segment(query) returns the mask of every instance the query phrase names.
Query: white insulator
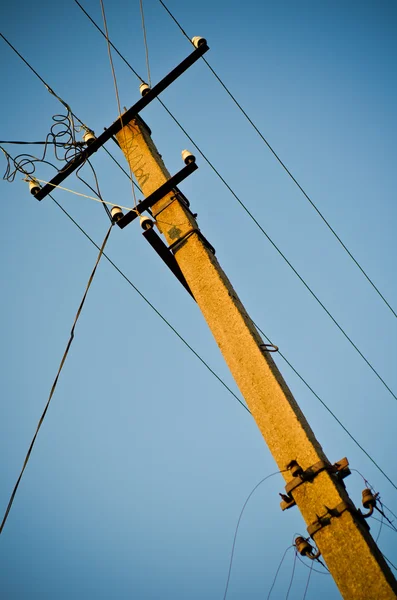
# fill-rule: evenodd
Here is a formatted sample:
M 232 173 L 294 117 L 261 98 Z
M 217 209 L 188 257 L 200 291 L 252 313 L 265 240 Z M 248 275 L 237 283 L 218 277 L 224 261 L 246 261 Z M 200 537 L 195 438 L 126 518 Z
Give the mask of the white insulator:
M 117 206 L 113 206 L 111 209 L 111 216 L 113 221 L 116 222 L 118 221 L 124 216 L 121 208 Z
M 89 145 L 96 140 L 96 138 L 94 132 L 89 130 L 86 130 L 83 136 L 83 141 L 88 145 Z
M 146 95 L 150 90 L 151 89 L 147 83 L 143 82 L 142 82 L 139 87 L 140 93 L 142 97 Z
M 36 195 L 40 189 L 40 186 L 37 181 L 33 180 L 29 180 L 29 188 L 30 192 L 32 195 Z
M 148 217 L 143 215 L 141 216 L 140 217 L 140 224 L 142 228 L 142 229 L 147 230 L 153 228 L 154 224 L 154 222 Z
M 185 149 L 181 152 L 182 158 L 186 165 L 187 165 L 196 161 L 196 159 L 194 155 L 189 151 Z
M 192 38 L 191 41 L 195 47 L 195 48 L 199 48 L 201 45 L 206 44 L 207 44 L 207 42 L 205 38 L 198 36 L 196 36 Z

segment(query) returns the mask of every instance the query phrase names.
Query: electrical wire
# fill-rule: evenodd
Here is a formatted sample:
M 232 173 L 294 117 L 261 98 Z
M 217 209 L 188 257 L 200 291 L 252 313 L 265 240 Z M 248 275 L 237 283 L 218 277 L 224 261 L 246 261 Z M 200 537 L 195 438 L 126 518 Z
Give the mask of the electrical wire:
M 143 5 L 143 0 L 139 0 L 141 18 L 143 34 L 144 43 L 146 60 L 146 64 L 148 77 L 148 82 L 150 88 L 151 86 L 151 76 L 150 74 L 149 55 L 146 30 Z
M 380 525 L 375 541 L 376 545 L 377 544 L 382 530 L 382 528 L 384 524 L 384 517 L 383 513 L 382 513 L 380 521 Z
M 160 312 L 132 282 L 116 264 L 111 259 L 104 251 L 103 256 L 145 302 L 152 309 L 180 340 L 198 359 L 207 369 L 222 385 L 241 405 L 249 414 L 251 414 L 249 409 L 241 400 L 221 378 L 197 352 L 193 348 Z M 60 209 L 75 225 L 95 247 L 99 249 L 99 247 L 96 243 L 67 211 L 62 207 L 50 193 L 49 196 Z
M 387 562 L 393 567 L 393 569 L 397 571 L 397 567 L 382 553 L 382 555 Z
M 102 146 L 103 149 L 108 155 L 112 160 L 128 178 L 131 182 L 131 178 L 130 176 L 127 172 L 122 166 L 108 150 L 105 146 Z M 142 191 L 138 184 L 133 180 L 132 179 L 132 183 L 142 194 Z
M 99 203 L 104 203 L 109 206 L 116 206 L 122 209 L 131 210 L 131 207 L 124 206 L 100 199 L 99 197 L 95 197 L 84 194 L 70 189 L 62 186 L 53 184 L 45 180 L 40 179 L 36 178 L 36 181 L 49 185 L 51 185 L 56 189 L 68 192 L 74 195 L 95 201 Z
M 0 140 L 0 144 L 4 144 L 23 145 L 47 145 L 49 141 L 8 141 Z M 58 142 L 57 143 L 58 146 L 65 146 L 69 144 Z M 85 144 L 82 142 L 80 142 L 80 144 Z
M 110 221 L 113 222 L 112 216 L 107 204 L 103 199 L 102 195 L 100 191 L 98 179 L 96 172 L 90 160 L 86 159 L 82 165 L 76 170 L 76 177 L 87 187 L 94 193 L 102 204 L 107 215 Z M 86 181 L 78 174 L 81 170 L 87 163 L 90 167 L 94 177 L 96 188 L 95 189 Z
M 311 576 L 313 569 L 313 562 L 315 562 L 311 560 L 310 562 L 311 562 L 309 573 L 306 585 L 304 592 L 304 595 L 302 600 L 305 600 L 307 595 L 309 585 L 311 577 Z
M 68 106 L 54 91 L 32 66 L 18 51 L 4 35 L 0 32 L 1 37 L 14 52 L 44 85 L 49 92 L 65 106 L 69 108 Z M 132 183 L 132 185 L 136 187 L 141 191 L 139 187 L 130 176 L 113 156 L 108 149 L 103 146 L 101 147 L 126 175 Z M 76 114 L 71 111 L 71 113 L 76 120 L 88 131 L 93 131 L 88 127 L 78 118 Z
M 100 0 L 101 7 L 106 37 L 108 54 L 112 73 L 113 78 L 118 110 L 119 117 L 121 126 L 121 130 L 123 133 L 125 149 L 126 147 L 127 149 L 125 128 L 123 125 L 120 100 L 115 70 L 112 56 L 107 24 L 107 22 L 103 0 Z M 135 190 L 133 183 L 132 184 L 131 188 L 134 202 L 135 209 L 137 205 Z M 131 165 L 129 160 L 128 162 L 130 173 L 131 183 L 133 180 L 133 175 Z
M 392 527 L 383 521 L 383 526 L 388 528 L 392 531 L 396 532 L 396 530 Z M 378 522 L 378 523 L 382 523 L 382 519 L 378 519 L 372 515 L 371 516 L 370 518 Z
M 397 486 L 373 458 L 358 441 L 343 424 L 340 420 L 303 377 L 295 368 L 283 353 L 278 349 L 278 354 L 293 371 L 321 404 L 340 426 L 355 444 L 367 457 L 372 463 L 382 474 L 397 491 Z M 258 330 L 269 343 L 272 344 L 271 340 L 257 324 L 254 321 L 253 323 Z
M 354 468 L 350 468 L 351 472 L 356 472 L 363 479 L 364 483 L 367 487 L 371 489 L 372 493 L 375 495 L 376 491 L 375 489 L 363 475 L 360 471 Z M 395 514 L 383 503 L 381 502 L 382 507 L 386 508 L 395 518 L 397 518 Z M 386 478 L 392 484 L 395 489 L 397 489 L 396 485 L 390 480 L 388 476 L 383 473 L 382 473 Z M 380 470 L 378 466 L 378 470 Z
M 0 526 L 0 534 L 2 533 L 13 503 L 23 475 L 29 460 L 39 432 L 48 410 L 53 396 L 57 386 L 58 381 L 68 355 L 74 336 L 75 329 L 83 308 L 89 290 L 93 280 L 99 263 L 102 256 L 111 232 L 113 224 L 111 225 L 107 233 L 99 250 L 95 265 L 90 276 L 82 299 L 76 314 L 68 341 L 55 378 L 51 388 L 49 396 L 43 412 L 40 419 L 28 450 L 20 473 L 13 490 Z
M 267 233 L 245 204 L 234 191 L 196 143 L 181 124 L 161 100 L 157 98 L 159 102 L 173 120 L 190 141 L 217 176 L 223 183 L 244 210 L 277 252 L 290 268 L 309 292 L 330 318 L 346 339 L 361 357 L 379 380 L 397 402 L 397 396 L 382 377 L 371 363 L 361 351 L 315 293 L 272 239 Z M 108 37 L 82 7 L 78 0 L 73 0 L 83 11 L 101 34 L 106 38 L 108 43 L 116 52 L 121 57 L 123 61 L 140 80 L 143 81 L 125 58 L 118 50 Z
M 373 281 L 367 274 L 363 268 L 346 246 L 342 240 L 316 205 L 296 179 L 277 153 L 234 96 L 226 85 L 212 67 L 203 55 L 201 58 L 225 91 L 261 139 L 271 152 L 281 166 L 305 197 L 321 219 L 343 248 L 351 259 L 361 272 L 394 316 L 397 318 L 397 314 Z M 182 33 L 192 45 L 192 41 L 181 25 L 162 0 L 159 0 L 160 3 L 178 27 Z
M 271 600 L 270 599 L 271 594 L 276 582 L 278 575 L 283 563 L 286 556 L 289 550 L 295 546 L 291 545 L 285 551 L 281 559 L 279 564 L 273 581 L 267 597 L 267 600 Z
M 236 542 L 238 531 L 243 514 L 247 504 L 251 497 L 259 486 L 264 482 L 270 478 L 278 474 L 285 472 L 286 471 L 278 471 L 269 475 L 264 478 L 253 488 L 245 501 L 240 513 L 236 526 L 232 545 L 231 556 L 230 558 L 228 572 L 223 599 L 224 600 L 226 599 L 227 594 L 230 580 L 231 572 L 233 561 Z
M 323 571 L 315 570 L 317 569 L 311 567 L 314 561 L 310 560 L 311 565 L 310 566 L 307 564 L 306 564 L 304 560 L 300 558 L 299 553 L 297 556 L 298 560 L 306 567 L 309 568 L 313 568 L 312 569 L 312 571 L 322 575 L 330 575 L 330 573 L 328 569 L 324 564 L 323 562 L 316 559 L 326 570 L 325 572 Z
M 293 563 L 293 567 L 289 585 L 286 596 L 286 600 L 288 600 L 289 596 L 292 586 L 295 572 L 297 556 L 298 553 L 296 549 L 295 550 L 295 554 Z
M 382 518 L 386 519 L 386 520 L 394 531 L 397 532 L 397 528 L 395 527 L 393 523 L 385 514 L 383 510 L 380 510 L 375 504 L 375 507 L 374 507 L 382 516 Z M 376 500 L 378 500 L 382 507 L 383 507 L 383 505 L 379 498 Z

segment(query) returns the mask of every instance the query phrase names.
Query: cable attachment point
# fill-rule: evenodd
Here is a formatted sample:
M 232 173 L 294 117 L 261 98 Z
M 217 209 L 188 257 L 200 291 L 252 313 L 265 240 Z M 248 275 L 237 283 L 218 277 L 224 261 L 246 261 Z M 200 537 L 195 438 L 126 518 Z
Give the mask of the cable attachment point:
M 301 555 L 306 557 L 312 560 L 318 559 L 321 554 L 320 550 L 314 553 L 315 548 L 308 542 L 308 539 L 301 537 L 303 536 L 298 536 L 295 540 L 295 545 L 297 550 Z
M 140 225 L 143 230 L 147 230 L 152 229 L 154 225 L 154 221 L 149 218 L 150 217 L 145 216 L 141 216 L 140 219 Z
M 196 159 L 194 155 L 189 151 L 185 149 L 181 152 L 182 158 L 185 164 L 187 165 L 191 163 L 195 163 L 196 161 Z
M 142 97 L 143 97 L 149 92 L 151 88 L 150 87 L 146 82 L 142 82 L 139 87 L 139 90 Z
M 205 45 L 207 44 L 207 40 L 205 38 L 198 36 L 194 36 L 191 40 L 192 44 L 196 47 L 194 48 L 199 48 L 200 46 Z
M 93 143 L 96 139 L 95 135 L 93 131 L 88 129 L 85 129 L 85 133 L 83 135 L 83 140 L 87 146 L 88 146 Z
M 30 193 L 34 196 L 38 193 L 41 188 L 41 187 L 38 181 L 33 177 L 29 178 L 25 178 L 25 181 L 27 181 L 29 185 L 29 189 Z
M 122 210 L 121 208 L 117 206 L 113 206 L 111 209 L 111 213 L 112 221 L 113 223 L 117 223 L 124 215 Z
M 280 494 L 282 501 L 279 505 L 283 511 L 290 508 L 296 504 L 292 494 L 295 489 L 303 484 L 312 482 L 318 474 L 325 470 L 340 481 L 350 474 L 349 464 L 347 458 L 343 458 L 333 465 L 324 461 L 320 461 L 305 470 L 303 470 L 296 460 L 293 460 L 285 467 L 292 472 L 293 478 L 285 487 L 286 494 Z
M 277 352 L 279 351 L 279 347 L 273 344 L 261 344 L 260 347 L 262 349 L 265 351 L 270 352 Z
M 369 509 L 368 513 L 363 514 L 361 515 L 365 518 L 369 518 L 372 514 L 376 505 L 378 495 L 380 495 L 378 493 L 374 494 L 372 492 L 369 488 L 367 488 L 363 490 L 362 495 L 362 504 L 364 508 Z

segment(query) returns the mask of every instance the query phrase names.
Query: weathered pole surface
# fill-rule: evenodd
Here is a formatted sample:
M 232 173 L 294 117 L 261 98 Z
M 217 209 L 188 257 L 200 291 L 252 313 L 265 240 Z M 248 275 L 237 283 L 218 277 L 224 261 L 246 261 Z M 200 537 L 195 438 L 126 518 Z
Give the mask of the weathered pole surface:
M 206 241 L 200 234 L 196 220 L 181 200 L 170 193 L 152 207 L 158 228 L 174 251 L 177 261 L 230 369 L 233 376 L 279 468 L 288 483 L 294 478 L 290 466 L 295 461 L 303 471 L 322 461 L 329 465 L 323 450 L 269 353 L 263 346 L 263 341 Z M 391 600 L 397 598 L 397 583 L 368 529 L 366 523 L 351 501 L 343 483 L 332 470 L 324 469 L 313 478 L 296 487 L 291 493 L 307 525 L 318 523 L 319 517 L 324 517 L 313 537 L 343 597 L 349 600 Z M 169 174 L 143 122 L 139 119 L 130 122 L 116 137 L 145 196 L 149 195 L 170 178 Z

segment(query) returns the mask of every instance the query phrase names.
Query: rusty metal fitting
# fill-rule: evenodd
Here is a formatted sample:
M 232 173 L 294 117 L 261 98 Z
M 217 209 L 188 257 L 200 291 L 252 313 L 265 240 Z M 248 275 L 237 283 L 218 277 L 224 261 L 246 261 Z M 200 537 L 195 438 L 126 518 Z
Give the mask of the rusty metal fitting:
M 314 554 L 314 549 L 312 545 L 306 539 L 299 535 L 295 540 L 295 545 L 297 550 L 301 555 L 309 558 L 313 560 L 317 559 L 321 554 L 319 550 Z
M 371 490 L 372 489 L 367 488 L 363 490 L 362 495 L 362 504 L 364 508 L 369 509 L 368 513 L 362 515 L 366 518 L 367 518 L 372 515 L 376 502 L 377 494 L 374 495 Z
M 298 551 L 301 555 L 309 558 L 313 560 L 317 559 L 321 554 L 319 550 L 314 554 L 314 549 L 312 545 L 306 539 L 299 535 L 295 540 L 295 545 Z
M 301 477 L 303 474 L 303 470 L 301 466 L 296 462 L 298 461 L 293 460 L 287 465 L 287 469 L 290 470 L 293 477 Z
M 308 543 L 306 539 L 300 536 L 295 539 L 295 545 L 299 553 L 303 556 L 308 555 L 306 554 L 311 553 L 312 549 L 312 546 Z

